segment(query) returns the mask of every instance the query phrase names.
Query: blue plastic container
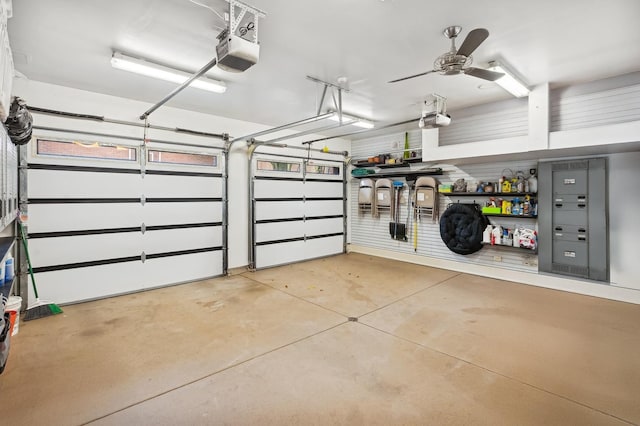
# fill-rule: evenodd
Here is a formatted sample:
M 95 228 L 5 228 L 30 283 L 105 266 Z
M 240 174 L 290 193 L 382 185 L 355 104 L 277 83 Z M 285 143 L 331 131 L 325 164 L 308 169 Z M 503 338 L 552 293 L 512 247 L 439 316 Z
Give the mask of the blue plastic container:
M 5 265 L 5 272 L 4 281 L 7 282 L 13 280 L 14 276 L 14 258 L 10 258 L 6 260 Z

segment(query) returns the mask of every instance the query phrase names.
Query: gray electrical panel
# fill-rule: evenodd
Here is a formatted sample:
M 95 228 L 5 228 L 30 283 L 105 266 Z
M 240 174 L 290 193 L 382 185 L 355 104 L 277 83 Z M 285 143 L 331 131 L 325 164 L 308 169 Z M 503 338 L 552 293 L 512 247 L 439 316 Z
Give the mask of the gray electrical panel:
M 538 183 L 539 271 L 548 272 L 609 282 L 608 216 L 606 159 L 601 158 L 539 163 Z

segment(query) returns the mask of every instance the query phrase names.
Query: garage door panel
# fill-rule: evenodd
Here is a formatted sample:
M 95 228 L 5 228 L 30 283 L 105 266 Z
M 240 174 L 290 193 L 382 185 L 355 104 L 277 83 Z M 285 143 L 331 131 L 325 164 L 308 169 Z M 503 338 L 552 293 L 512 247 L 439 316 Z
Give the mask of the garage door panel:
M 133 261 L 115 264 L 37 273 L 35 275 L 38 287 L 39 296 L 43 299 L 56 301 L 57 304 L 62 304 L 94 299 L 130 292 L 139 291 L 144 288 L 140 278 L 144 274 L 142 261 Z
M 302 201 L 258 201 L 256 204 L 256 220 L 270 220 L 284 218 L 298 218 L 304 216 L 305 208 L 305 203 Z
M 76 263 L 133 256 L 139 256 L 143 250 L 142 241 L 142 232 L 132 232 L 113 234 L 88 235 L 45 238 L 29 238 L 29 245 L 30 254 L 33 267 L 55 266 Z
M 341 232 L 343 232 L 344 228 L 344 223 L 343 218 L 331 218 L 329 219 L 325 219 L 307 220 L 305 223 L 305 234 L 309 236 L 318 235 L 331 234 Z
M 222 267 L 223 263 L 222 258 L 223 254 L 222 250 L 199 253 L 165 257 L 154 259 L 147 259 L 144 265 L 145 278 L 144 283 L 145 288 L 150 288 L 178 283 L 203 279 L 222 275 L 223 271 Z
M 342 199 L 339 200 L 329 200 L 317 201 L 311 200 L 306 202 L 304 206 L 304 212 L 306 216 L 324 216 L 343 215 L 343 203 Z
M 293 221 L 270 223 L 266 223 L 256 224 L 256 242 L 272 241 L 293 238 L 303 237 L 305 228 L 304 222 L 301 220 L 299 221 Z
M 342 198 L 343 194 L 343 185 L 341 181 L 339 182 L 305 182 L 305 193 L 306 197 L 338 197 Z
M 305 241 L 298 241 L 294 242 L 264 245 L 256 247 L 256 267 L 260 268 L 305 260 Z
M 219 149 L 150 145 L 145 148 L 163 152 L 152 159 L 146 149 L 137 149 L 135 158 L 124 161 L 112 159 L 113 151 L 92 151 L 105 156 L 69 158 L 64 156 L 33 157 L 31 151 L 27 178 L 28 182 L 30 247 L 42 296 L 60 303 L 67 303 L 106 297 L 155 287 L 223 275 L 223 215 L 224 157 Z M 74 148 L 73 144 L 57 145 L 53 142 L 49 148 Z M 141 160 L 148 160 L 145 175 L 140 172 Z
M 207 202 L 149 202 L 144 204 L 144 218 L 146 226 L 159 225 L 170 225 L 196 223 L 222 222 L 222 202 Z
M 28 198 L 140 198 L 142 191 L 142 179 L 140 174 L 118 173 L 86 172 L 54 170 L 29 169 L 27 173 L 28 177 Z
M 302 181 L 270 180 L 256 180 L 254 186 L 254 196 L 256 199 L 267 198 L 303 198 L 305 187 Z
M 146 174 L 143 180 L 144 193 L 147 198 L 158 197 L 177 197 L 181 198 L 188 197 L 215 198 L 221 198 L 223 191 L 223 180 L 221 177 L 199 176 L 183 176 Z
M 344 238 L 341 234 L 340 236 L 335 236 L 323 238 L 309 239 L 306 242 L 305 252 L 308 259 L 309 259 L 342 253 L 344 252 Z
M 107 229 L 140 226 L 142 222 L 142 205 L 138 203 L 121 203 L 87 204 L 29 204 L 29 233 L 52 232 L 86 230 Z
M 202 227 L 178 229 L 156 230 L 148 231 L 142 236 L 143 245 L 147 254 L 152 253 L 169 252 L 174 251 L 196 249 L 222 246 L 222 226 L 211 226 L 209 227 Z
M 257 222 L 274 221 L 270 223 L 257 223 L 254 227 L 255 232 L 253 239 L 255 244 L 252 261 L 256 268 L 260 268 L 296 262 L 342 252 L 343 248 L 345 186 L 343 182 L 344 169 L 342 162 L 335 162 L 318 159 L 295 159 L 296 152 L 282 156 L 275 154 L 255 158 L 251 165 L 255 177 L 253 181 L 254 197 L 257 201 L 253 205 L 253 217 Z M 288 163 L 301 162 L 306 175 L 304 179 L 296 182 L 279 180 L 280 177 L 294 178 L 292 174 L 281 171 L 281 175 L 274 174 Z M 259 171 L 257 162 L 262 160 L 272 163 L 274 171 Z M 287 240 L 291 241 L 269 244 L 263 244 L 267 241 Z M 267 198 L 279 198 L 283 201 L 266 201 Z M 321 237 L 328 234 L 336 234 L 336 237 Z M 303 198 L 299 201 L 293 201 L 292 198 Z M 287 220 L 296 218 L 305 218 L 302 220 Z M 302 237 L 306 239 L 296 240 Z

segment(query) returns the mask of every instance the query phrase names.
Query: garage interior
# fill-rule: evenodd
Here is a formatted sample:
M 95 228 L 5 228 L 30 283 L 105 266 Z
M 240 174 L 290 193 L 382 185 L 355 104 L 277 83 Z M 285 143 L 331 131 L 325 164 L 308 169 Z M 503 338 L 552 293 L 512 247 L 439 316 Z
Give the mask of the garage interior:
M 2 57 L 0 86 L 2 219 L 0 285 L 4 315 L 0 324 L 0 424 L 640 424 L 640 332 L 640 267 L 634 254 L 637 237 L 635 213 L 640 207 L 640 52 L 639 4 L 633 1 L 514 4 L 505 1 L 428 4 L 415 0 L 288 2 L 281 0 L 152 0 L 107 2 L 0 0 Z

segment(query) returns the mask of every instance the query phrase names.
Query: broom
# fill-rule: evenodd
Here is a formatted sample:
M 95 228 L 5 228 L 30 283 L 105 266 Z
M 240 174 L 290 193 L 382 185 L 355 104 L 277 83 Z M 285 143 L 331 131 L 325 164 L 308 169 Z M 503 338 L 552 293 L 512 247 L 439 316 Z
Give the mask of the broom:
M 48 303 L 39 299 L 31 262 L 24 230 L 22 223 L 18 219 L 18 224 L 20 229 L 21 237 L 27 260 L 29 273 L 30 275 L 33 289 L 36 299 L 32 306 L 26 309 L 23 320 L 26 321 L 42 318 L 53 315 L 63 313 L 62 309 L 57 305 L 53 303 Z

